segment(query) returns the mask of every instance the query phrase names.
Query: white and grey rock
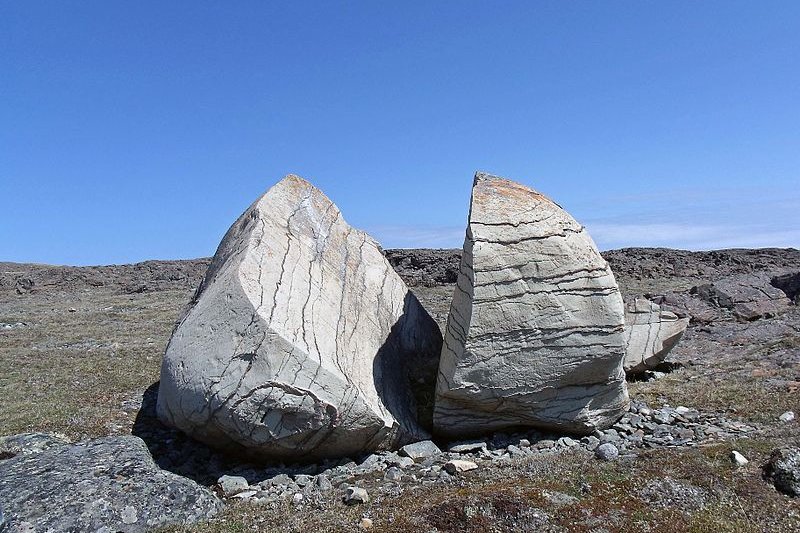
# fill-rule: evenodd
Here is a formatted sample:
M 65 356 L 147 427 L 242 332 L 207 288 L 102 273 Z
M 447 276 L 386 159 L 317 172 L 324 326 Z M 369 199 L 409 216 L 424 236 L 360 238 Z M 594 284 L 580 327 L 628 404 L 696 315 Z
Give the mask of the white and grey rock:
M 474 462 L 466 460 L 455 459 L 447 462 L 443 467 L 445 471 L 449 474 L 454 475 L 460 473 L 466 472 L 477 469 L 478 465 Z
M 613 461 L 619 456 L 619 452 L 618 448 L 613 443 L 608 442 L 599 445 L 594 451 L 597 458 L 606 461 Z
M 435 431 L 442 436 L 461 438 L 521 426 L 536 427 L 583 434 L 612 425 L 627 409 L 628 397 L 622 364 L 625 354 L 623 302 L 612 272 L 583 227 L 551 200 L 512 181 L 480 173 L 475 176 L 468 224 L 457 285 L 449 314 L 440 364 L 434 418 Z
M 343 500 L 345 504 L 352 505 L 366 503 L 368 503 L 370 498 L 369 497 L 367 490 L 361 487 L 351 486 L 346 488 Z
M 629 374 L 635 374 L 654 368 L 663 362 L 669 353 L 680 340 L 689 324 L 689 318 L 680 318 L 674 313 L 662 310 L 660 305 L 654 303 L 644 298 L 637 298 L 627 303 L 625 311 L 625 332 L 626 354 L 624 362 L 624 371 Z
M 439 455 L 441 451 L 436 444 L 429 440 L 424 440 L 403 446 L 400 450 L 401 454 L 414 460 L 414 461 L 418 461 Z
M 217 483 L 223 496 L 227 498 L 232 497 L 249 489 L 249 483 L 244 477 L 240 476 L 223 475 L 219 478 Z
M 749 460 L 743 455 L 739 451 L 733 450 L 730 455 L 732 462 L 737 466 L 744 466 L 748 464 Z
M 385 259 L 378 244 L 365 233 L 348 225 L 335 205 L 324 194 L 300 177 L 289 175 L 258 199 L 227 231 L 188 310 L 173 334 L 164 356 L 157 408 L 161 420 L 212 446 L 262 459 L 308 459 L 350 455 L 391 448 L 428 436 L 432 398 L 441 339 L 438 327 Z

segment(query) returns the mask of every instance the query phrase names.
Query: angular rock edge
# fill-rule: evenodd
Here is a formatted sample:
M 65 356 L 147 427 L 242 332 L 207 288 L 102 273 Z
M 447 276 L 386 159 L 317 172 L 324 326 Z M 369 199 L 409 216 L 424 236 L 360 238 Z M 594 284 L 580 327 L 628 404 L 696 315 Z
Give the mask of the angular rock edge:
M 440 363 L 434 417 L 435 434 L 450 438 L 462 438 L 515 427 L 533 427 L 582 434 L 610 426 L 622 415 L 629 403 L 622 364 L 625 354 L 623 302 L 613 274 L 583 227 L 551 200 L 528 188 L 497 176 L 477 173 L 474 181 L 469 218 L 458 279 L 448 319 Z
M 365 233 L 346 224 L 338 208 L 320 191 L 298 176 L 289 175 L 260 197 L 227 231 L 189 308 L 172 335 L 163 362 L 157 409 L 160 420 L 211 446 L 265 460 L 286 459 L 303 461 L 356 454 L 391 448 L 427 437 L 431 422 L 435 377 L 441 345 L 441 331 L 382 255 L 379 245 Z

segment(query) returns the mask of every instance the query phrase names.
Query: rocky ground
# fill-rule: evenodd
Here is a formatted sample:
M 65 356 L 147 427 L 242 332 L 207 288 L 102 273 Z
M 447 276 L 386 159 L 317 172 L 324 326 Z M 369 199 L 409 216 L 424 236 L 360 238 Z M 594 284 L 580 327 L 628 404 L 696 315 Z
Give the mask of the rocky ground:
M 630 381 L 632 409 L 613 429 L 581 440 L 530 432 L 497 435 L 471 443 L 433 443 L 419 448 L 315 465 L 251 465 L 218 454 L 160 425 L 153 414 L 160 360 L 171 330 L 209 263 L 205 259 L 80 268 L 0 263 L 0 435 L 58 431 L 63 437 L 42 436 L 0 441 L 0 514 L 12 499 L 94 502 L 107 514 L 118 513 L 127 532 L 168 522 L 162 502 L 153 501 L 153 488 L 142 480 L 158 477 L 178 494 L 175 517 L 202 517 L 218 511 L 203 486 L 209 487 L 226 501 L 214 519 L 168 530 L 193 531 L 252 531 L 271 528 L 277 531 L 344 531 L 366 529 L 377 531 L 800 531 L 800 501 L 784 493 L 800 483 L 800 457 L 787 452 L 770 459 L 773 449 L 800 445 L 800 425 L 786 413 L 800 409 L 800 250 L 736 250 L 693 252 L 659 249 L 623 249 L 605 253 L 626 298 L 644 295 L 692 321 L 684 338 L 663 367 Z M 443 329 L 460 256 L 457 250 L 388 250 L 385 254 Z M 66 481 L 58 475 L 36 485 L 25 480 L 60 464 L 84 476 L 110 480 L 99 488 L 58 491 Z M 109 464 L 92 472 L 81 459 L 84 449 L 99 457 L 127 456 L 128 470 Z M 63 448 L 65 440 L 80 441 L 108 436 L 102 443 Z M 749 462 L 738 464 L 731 454 L 735 449 Z M 140 450 L 132 434 L 145 442 Z M 123 502 L 118 494 L 134 494 Z

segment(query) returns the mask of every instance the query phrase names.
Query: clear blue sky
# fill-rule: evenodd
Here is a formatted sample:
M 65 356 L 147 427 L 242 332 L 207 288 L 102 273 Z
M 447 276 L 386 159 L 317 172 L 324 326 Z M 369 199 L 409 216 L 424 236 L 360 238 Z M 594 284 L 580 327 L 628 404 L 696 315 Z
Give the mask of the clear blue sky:
M 473 172 L 479 169 L 515 179 L 548 194 L 587 226 L 601 248 L 644 245 L 702 248 L 800 245 L 800 1 L 691 1 L 360 2 L 0 1 L 0 261 L 94 264 L 211 255 L 227 227 L 260 194 L 286 173 L 298 173 L 315 183 L 339 205 L 349 223 L 371 232 L 385 247 L 461 246 Z

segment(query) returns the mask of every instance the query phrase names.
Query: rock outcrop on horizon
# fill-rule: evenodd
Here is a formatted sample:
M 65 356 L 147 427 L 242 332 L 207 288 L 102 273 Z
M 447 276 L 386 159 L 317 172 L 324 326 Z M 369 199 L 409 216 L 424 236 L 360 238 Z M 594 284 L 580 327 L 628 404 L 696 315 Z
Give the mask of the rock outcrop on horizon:
M 262 459 L 306 460 L 352 455 L 387 448 L 426 438 L 431 424 L 433 393 L 442 337 L 438 327 L 384 257 L 377 243 L 369 235 L 346 224 L 338 208 L 320 191 L 298 176 L 289 175 L 258 199 L 227 232 L 190 307 L 171 337 L 163 362 L 157 409 L 161 420 L 210 445 Z
M 626 304 L 625 315 L 625 325 L 626 355 L 624 363 L 624 369 L 627 374 L 636 374 L 654 368 L 663 362 L 671 350 L 681 339 L 689 323 L 689 318 L 680 318 L 674 313 L 662 310 L 661 306 L 644 298 L 636 298 Z
M 478 173 L 474 181 L 469 218 L 460 270 L 447 325 L 438 378 L 434 423 L 435 433 L 447 437 L 463 437 L 527 425 L 583 435 L 613 424 L 629 405 L 622 363 L 625 356 L 624 304 L 612 272 L 583 227 L 551 200 L 528 188 L 508 180 Z

